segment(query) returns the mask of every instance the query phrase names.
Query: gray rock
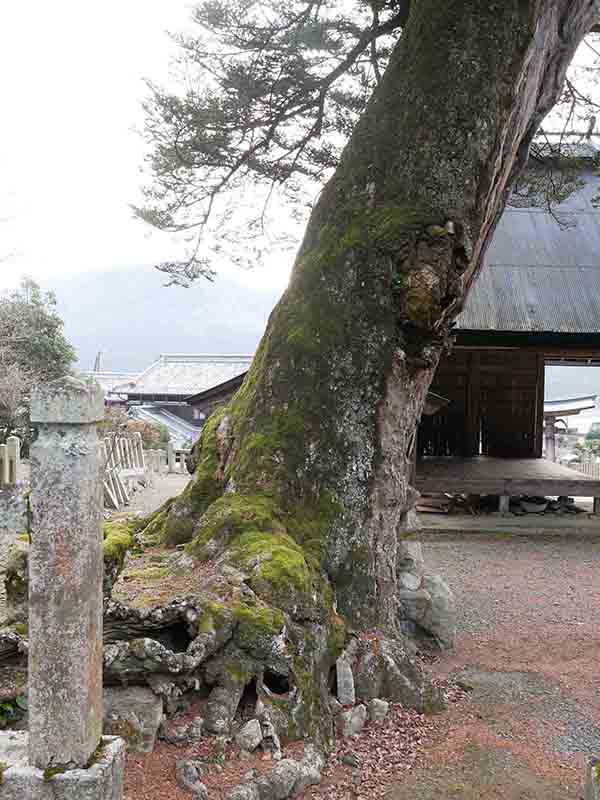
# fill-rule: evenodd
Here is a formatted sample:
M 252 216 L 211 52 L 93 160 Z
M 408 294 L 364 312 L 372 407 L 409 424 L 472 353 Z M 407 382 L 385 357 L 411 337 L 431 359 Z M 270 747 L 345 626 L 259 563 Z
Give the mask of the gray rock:
M 235 741 L 238 746 L 244 750 L 252 752 L 259 746 L 263 738 L 262 728 L 258 719 L 252 719 L 245 724 L 240 730 L 235 737 Z
M 310 786 L 319 784 L 321 780 L 321 772 L 325 765 L 325 757 L 314 745 L 310 744 L 306 746 L 304 756 L 301 762 L 297 779 L 293 789 L 293 794 L 297 794 L 303 791 Z
M 164 721 L 159 731 L 159 738 L 174 746 L 185 747 L 195 744 L 202 738 L 203 726 L 203 719 L 200 717 L 195 717 L 190 724 L 181 726 L 175 726 Z
M 382 636 L 376 639 L 363 641 L 357 657 L 354 673 L 357 696 L 365 701 L 377 698 L 385 698 L 421 712 L 437 710 L 439 690 L 432 687 L 422 669 L 407 647 L 408 643 L 406 639 L 389 639 Z
M 292 759 L 282 759 L 268 774 L 260 777 L 255 782 L 260 800 L 284 800 L 291 795 L 300 776 L 300 763 Z
M 454 599 L 451 590 L 441 577 L 425 575 L 422 579 L 420 588 L 416 590 L 402 589 L 399 594 L 402 618 L 408 620 L 434 639 L 442 649 L 448 649 L 453 646 L 455 633 Z
M 450 648 L 454 645 L 455 630 L 456 626 L 453 595 L 447 583 L 439 576 L 432 576 L 424 575 L 422 582 L 422 586 L 429 594 L 431 598 L 431 603 L 424 616 L 422 626 L 433 635 L 443 648 Z
M 194 760 L 180 760 L 176 762 L 176 774 L 177 782 L 180 787 L 189 791 L 199 800 L 206 800 L 208 797 L 208 791 L 205 785 L 201 782 L 200 778 L 203 773 L 204 766 L 202 762 L 197 762 Z
M 337 694 L 338 701 L 343 705 L 353 705 L 356 700 L 354 681 L 351 664 L 346 655 L 341 655 L 336 662 Z
M 256 768 L 252 768 L 246 772 L 243 777 L 243 780 L 247 781 L 251 781 L 257 777 L 258 775 L 258 771 Z
M 192 721 L 188 727 L 187 733 L 189 739 L 191 743 L 197 742 L 202 736 L 204 721 L 202 717 L 196 716 Z
M 407 589 L 412 591 L 416 591 L 419 587 L 421 583 L 421 578 L 417 575 L 411 572 L 406 571 L 399 574 L 399 585 L 401 589 Z
M 258 789 L 255 782 L 253 781 L 249 783 L 238 784 L 226 797 L 226 800 L 259 800 L 259 796 Z
M 375 698 L 368 702 L 368 715 L 370 720 L 374 722 L 381 722 L 388 714 L 390 706 L 389 702 L 378 698 Z
M 18 538 L 10 547 L 7 559 L 4 582 L 6 598 L 6 620 L 8 624 L 19 623 L 28 623 L 28 591 L 29 583 L 28 566 L 29 542 Z M 0 490 L 0 497 L 9 490 Z M 21 527 L 21 531 L 26 530 L 26 523 Z M 0 527 L 0 533 L 4 532 Z
M 279 761 L 282 757 L 282 754 L 280 740 L 276 730 L 273 724 L 268 717 L 265 716 L 261 721 L 262 737 L 263 735 L 262 746 L 265 751 L 271 753 L 273 760 Z
M 279 762 L 270 773 L 235 787 L 227 796 L 227 800 L 284 800 L 303 791 L 309 786 L 319 784 L 321 777 L 321 772 L 325 764 L 325 760 L 322 754 L 312 745 L 308 745 L 305 749 L 305 754 L 301 762 L 290 759 L 284 759 Z
M 3 765 L 0 797 L 4 800 L 123 800 L 123 781 L 126 747 L 122 739 L 106 737 L 102 740 L 103 748 L 100 756 L 93 765 L 85 769 L 75 769 L 60 773 L 49 779 L 45 779 L 44 772 L 30 765 L 28 757 L 28 734 L 2 731 L 0 735 L 0 761 Z
M 220 686 L 213 688 L 209 697 L 206 708 L 205 723 L 205 728 L 210 734 L 219 735 L 223 735 L 229 733 L 230 727 L 243 693 L 243 685 L 236 684 L 232 684 L 226 687 Z
M 331 712 L 333 716 L 337 715 L 343 708 L 342 704 L 335 698 L 331 697 L 329 700 L 329 705 Z
M 125 740 L 130 752 L 149 753 L 154 749 L 157 733 L 163 717 L 163 706 L 162 699 L 158 697 L 149 689 L 142 687 L 114 688 L 109 687 L 103 691 L 104 709 L 103 731 L 105 735 L 119 736 Z
M 406 572 L 419 575 L 423 569 L 424 561 L 421 542 L 414 539 L 402 539 L 398 541 L 397 562 L 397 569 L 399 574 Z
M 340 733 L 343 737 L 356 736 L 361 732 L 367 720 L 367 709 L 365 705 L 361 704 L 354 708 L 341 712 L 336 719 L 337 726 Z

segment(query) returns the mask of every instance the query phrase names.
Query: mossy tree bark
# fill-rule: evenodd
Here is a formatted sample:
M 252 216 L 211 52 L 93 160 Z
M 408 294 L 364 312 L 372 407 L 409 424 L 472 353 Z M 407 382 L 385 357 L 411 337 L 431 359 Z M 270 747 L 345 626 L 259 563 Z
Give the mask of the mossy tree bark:
M 441 353 L 448 345 L 451 325 L 478 270 L 512 180 L 526 158 L 528 146 L 542 118 L 555 102 L 576 46 L 592 23 L 592 0 L 413 0 L 409 20 L 383 79 L 345 149 L 339 169 L 324 190 L 312 214 L 288 288 L 272 315 L 247 379 L 229 406 L 214 415 L 204 428 L 199 465 L 190 487 L 154 520 L 153 531 L 167 544 L 187 543 L 187 551 L 196 558 L 236 564 L 255 593 L 299 623 L 337 611 L 352 628 L 397 631 L 397 545 L 416 495 L 410 484 L 410 455 L 424 399 Z

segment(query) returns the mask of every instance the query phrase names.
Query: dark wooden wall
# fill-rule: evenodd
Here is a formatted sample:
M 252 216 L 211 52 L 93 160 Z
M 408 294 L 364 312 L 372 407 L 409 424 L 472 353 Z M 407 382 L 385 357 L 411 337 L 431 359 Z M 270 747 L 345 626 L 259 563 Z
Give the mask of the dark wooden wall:
M 457 348 L 441 362 L 431 387 L 432 391 L 449 399 L 451 403 L 435 415 L 422 418 L 418 441 L 419 456 L 445 456 L 468 457 L 481 454 L 497 457 L 542 457 L 542 441 L 544 376 L 544 357 L 537 352 L 507 349 L 481 349 Z

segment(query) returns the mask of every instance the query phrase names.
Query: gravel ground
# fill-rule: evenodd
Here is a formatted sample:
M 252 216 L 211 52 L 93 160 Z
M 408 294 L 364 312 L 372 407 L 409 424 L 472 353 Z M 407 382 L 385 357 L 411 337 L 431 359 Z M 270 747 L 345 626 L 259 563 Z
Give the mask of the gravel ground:
M 129 504 L 124 510 L 129 513 L 134 513 L 143 516 L 152 512 L 159 508 L 166 500 L 180 494 L 190 480 L 190 474 L 183 474 L 176 473 L 172 474 L 163 474 L 159 476 L 154 476 L 152 485 L 134 493 Z
M 457 679 L 469 690 L 468 700 L 451 708 L 440 725 L 436 742 L 424 748 L 418 768 L 389 794 L 396 800 L 427 800 L 434 797 L 446 797 L 519 800 L 542 797 L 548 800 L 579 800 L 582 796 L 583 766 L 588 756 L 600 754 L 600 674 L 597 667 L 600 650 L 600 537 L 580 535 L 521 535 L 441 534 L 424 536 L 424 553 L 429 570 L 446 576 L 454 592 L 458 611 L 458 632 L 455 650 L 434 660 L 431 667 L 439 677 Z

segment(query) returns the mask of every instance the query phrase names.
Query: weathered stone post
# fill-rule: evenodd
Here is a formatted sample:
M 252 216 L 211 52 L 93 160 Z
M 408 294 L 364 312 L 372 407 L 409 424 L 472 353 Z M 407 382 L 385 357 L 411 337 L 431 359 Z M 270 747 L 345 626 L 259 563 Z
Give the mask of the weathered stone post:
M 600 758 L 592 758 L 587 762 L 586 773 L 585 800 L 600 800 Z
M 9 485 L 9 470 L 8 453 L 8 449 L 6 444 L 0 444 L 0 485 Z
M 104 392 L 95 381 L 68 377 L 37 388 L 31 399 L 31 419 L 38 427 L 38 437 L 31 449 L 31 539 L 29 567 L 29 733 L 0 731 L 1 791 L 2 800 L 58 800 L 123 800 L 124 744 L 120 738 L 102 736 L 103 702 L 102 692 L 103 624 L 102 582 L 103 574 L 102 526 L 103 454 L 95 425 L 104 416 Z
M 175 472 L 175 454 L 174 445 L 172 441 L 170 440 L 167 445 L 167 451 L 168 473 L 170 474 Z
M 9 471 L 9 481 L 12 485 L 18 482 L 20 475 L 20 450 L 21 444 L 20 439 L 16 436 L 10 436 L 6 439 Z
M 68 378 L 41 387 L 33 393 L 31 404 L 31 421 L 38 425 L 38 438 L 31 448 L 31 480 L 32 542 L 29 563 L 29 711 L 30 717 L 29 758 L 32 765 L 45 769 L 50 765 L 85 767 L 98 746 L 102 733 L 102 618 L 103 614 L 102 595 L 103 563 L 102 540 L 102 483 L 103 461 L 95 424 L 104 417 L 104 392 L 96 382 Z

